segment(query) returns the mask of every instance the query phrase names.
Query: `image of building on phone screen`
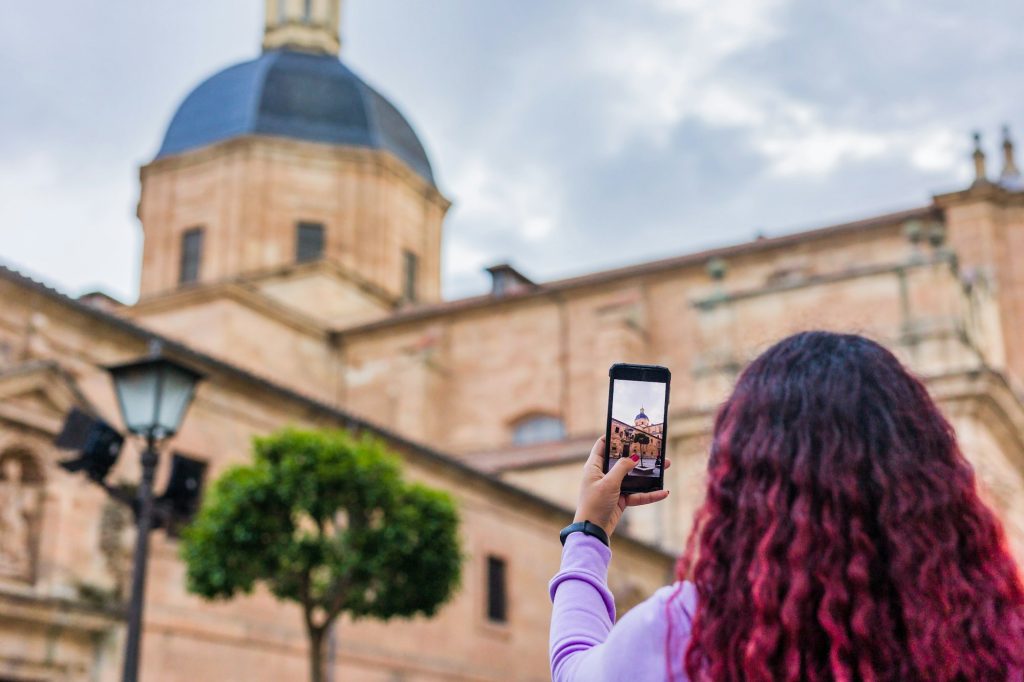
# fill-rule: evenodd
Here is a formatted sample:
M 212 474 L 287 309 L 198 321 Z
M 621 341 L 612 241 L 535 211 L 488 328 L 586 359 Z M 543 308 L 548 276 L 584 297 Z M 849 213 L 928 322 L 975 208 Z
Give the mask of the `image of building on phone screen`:
M 643 477 L 659 477 L 661 473 L 662 441 L 664 429 L 664 408 L 665 384 L 650 382 L 616 380 L 613 395 L 609 456 L 613 460 L 623 457 L 638 456 L 637 464 L 629 475 Z

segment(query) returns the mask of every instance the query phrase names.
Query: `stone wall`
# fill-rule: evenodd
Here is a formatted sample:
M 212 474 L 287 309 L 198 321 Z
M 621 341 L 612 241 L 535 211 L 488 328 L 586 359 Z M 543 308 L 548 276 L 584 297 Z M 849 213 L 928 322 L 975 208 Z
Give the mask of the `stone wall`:
M 140 294 L 144 298 L 178 288 L 182 232 L 196 226 L 205 229 L 199 280 L 205 284 L 295 263 L 296 225 L 299 221 L 319 222 L 325 226 L 325 256 L 396 297 L 403 295 L 403 251 L 410 251 L 419 257 L 418 299 L 431 302 L 440 298 L 440 244 L 442 224 L 449 202 L 389 153 L 361 149 L 328 147 L 312 143 L 261 137 L 242 137 L 193 152 L 154 161 L 141 170 L 142 190 L 138 213 L 145 233 Z
M 132 541 L 130 529 L 111 520 L 104 494 L 81 477 L 66 473 L 56 465 L 65 455 L 49 444 L 70 404 L 83 402 L 116 425 L 118 414 L 109 378 L 100 366 L 144 354 L 148 335 L 8 277 L 0 277 L 0 297 L 11 303 L 0 309 L 0 340 L 19 351 L 0 372 L 0 451 L 18 442 L 39 460 L 46 480 L 36 577 L 18 582 L 0 582 L 0 630 L 16 628 L 18 656 L 0 647 L 0 676 L 23 669 L 47 680 L 115 680 L 118 674 L 121 640 L 119 617 Z M 408 477 L 449 491 L 458 503 L 465 560 L 462 587 L 434 619 L 397 620 L 387 624 L 343 621 L 337 631 L 336 664 L 338 679 L 383 680 L 547 680 L 548 579 L 557 571 L 560 553 L 556 534 L 571 518 L 571 513 L 401 440 L 391 440 L 392 446 L 404 460 Z M 143 679 L 169 682 L 202 679 L 302 679 L 306 669 L 305 639 L 299 607 L 280 604 L 262 592 L 227 603 L 210 604 L 186 594 L 176 542 L 157 531 L 152 543 L 143 656 Z M 327 405 L 281 390 L 238 371 L 191 354 L 190 361 L 207 373 L 181 431 L 166 448 L 208 461 L 213 478 L 231 464 L 248 460 L 251 437 L 285 426 L 340 427 L 350 422 Z M 617 540 L 612 582 L 626 604 L 667 582 L 673 557 L 623 538 Z M 486 556 L 497 555 L 508 561 L 509 623 L 502 625 L 486 621 Z M 138 480 L 138 452 L 130 444 L 107 480 Z M 157 478 L 157 491 L 165 485 L 169 460 L 165 453 Z M 31 608 L 31 627 L 17 625 L 25 621 L 22 609 Z

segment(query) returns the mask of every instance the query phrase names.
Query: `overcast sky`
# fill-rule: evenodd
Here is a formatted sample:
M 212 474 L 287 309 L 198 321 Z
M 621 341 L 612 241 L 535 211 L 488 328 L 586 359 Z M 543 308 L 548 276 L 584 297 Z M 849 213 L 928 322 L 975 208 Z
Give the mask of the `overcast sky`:
M 612 417 L 627 424 L 632 424 L 642 407 L 644 412 L 648 417 L 651 424 L 660 424 L 664 422 L 665 383 L 647 382 L 615 379 L 612 406 Z
M 969 180 L 969 132 L 983 129 L 992 167 L 997 165 L 998 127 L 1006 121 L 1024 133 L 1024 3 L 1017 1 L 790 0 L 345 0 L 343 59 L 405 111 L 429 150 L 442 191 L 454 201 L 444 243 L 446 296 L 461 296 L 485 289 L 481 267 L 507 259 L 537 279 L 560 277 L 752 238 L 757 233 L 778 234 L 926 203 L 932 193 L 957 188 Z M 0 26 L 0 73 L 5 85 L 0 116 L 0 259 L 75 294 L 99 287 L 127 300 L 135 299 L 141 236 L 135 213 L 139 166 L 152 158 L 178 102 L 202 79 L 227 65 L 257 56 L 264 4 L 257 0 L 8 2 Z

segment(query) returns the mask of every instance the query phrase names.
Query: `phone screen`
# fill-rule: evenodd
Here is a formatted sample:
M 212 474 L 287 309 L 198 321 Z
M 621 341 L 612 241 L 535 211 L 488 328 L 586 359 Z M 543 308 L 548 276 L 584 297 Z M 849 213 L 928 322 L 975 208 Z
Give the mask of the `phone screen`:
M 622 457 L 634 458 L 637 464 L 623 482 L 622 489 L 624 493 L 658 490 L 663 488 L 663 465 L 665 457 L 667 432 L 666 421 L 669 397 L 670 371 L 664 367 L 620 364 L 611 367 L 608 418 L 606 432 L 605 472 Z

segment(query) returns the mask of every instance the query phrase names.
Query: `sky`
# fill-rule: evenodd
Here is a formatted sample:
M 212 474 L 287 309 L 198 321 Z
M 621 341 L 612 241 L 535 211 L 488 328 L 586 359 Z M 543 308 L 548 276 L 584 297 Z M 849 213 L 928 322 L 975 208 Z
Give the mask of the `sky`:
M 1006 122 L 1024 134 L 1022 84 L 1024 3 L 1014 0 L 908 2 L 899 0 L 527 0 L 508 2 L 461 0 L 344 0 L 342 59 L 397 104 L 418 131 L 431 157 L 441 189 L 454 203 L 444 229 L 444 291 L 447 298 L 476 294 L 488 287 L 482 267 L 506 261 L 540 281 L 865 217 L 926 204 L 932 194 L 962 187 L 970 181 L 970 132 L 982 130 L 991 169 L 998 170 L 999 128 Z M 0 72 L 5 90 L 0 115 L 0 261 L 75 294 L 100 288 L 129 302 L 136 298 L 142 231 L 135 215 L 139 167 L 152 159 L 175 108 L 195 84 L 222 68 L 258 55 L 264 3 L 254 0 L 178 0 L 171 2 L 77 0 L 9 3 L 0 26 Z
M 633 424 L 635 418 L 642 407 L 651 424 L 659 424 L 664 422 L 665 383 L 647 382 L 616 379 L 614 385 L 612 404 L 612 417 L 628 424 Z

